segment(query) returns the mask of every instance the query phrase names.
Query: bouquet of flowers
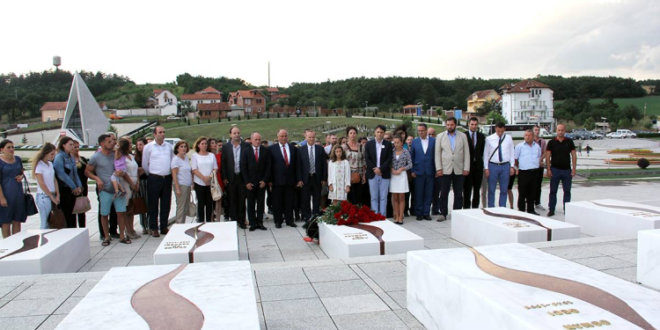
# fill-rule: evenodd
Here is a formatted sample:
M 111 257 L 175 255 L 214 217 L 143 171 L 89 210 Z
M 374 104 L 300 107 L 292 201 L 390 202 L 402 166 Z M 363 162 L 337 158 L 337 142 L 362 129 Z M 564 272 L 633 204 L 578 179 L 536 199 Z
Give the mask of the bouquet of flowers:
M 386 220 L 386 217 L 380 214 L 375 213 L 367 206 L 361 206 L 361 207 L 354 205 L 347 201 L 343 201 L 342 203 L 328 206 L 325 211 L 325 212 L 317 221 L 331 225 L 352 225 L 360 223 L 368 223 L 370 222 Z

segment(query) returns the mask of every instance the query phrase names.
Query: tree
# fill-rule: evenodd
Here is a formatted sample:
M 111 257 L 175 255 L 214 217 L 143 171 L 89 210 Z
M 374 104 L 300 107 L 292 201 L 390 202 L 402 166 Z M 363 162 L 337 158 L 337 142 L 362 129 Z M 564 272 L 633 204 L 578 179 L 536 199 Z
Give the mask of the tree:
M 588 117 L 584 122 L 584 125 L 587 130 L 593 130 L 595 127 L 595 121 L 592 117 Z
M 619 120 L 618 124 L 618 128 L 630 128 L 632 125 L 631 120 L 626 118 L 622 118 L 624 119 Z
M 116 127 L 111 124 L 109 124 L 107 131 L 109 132 L 113 132 L 117 137 L 118 135 L 118 131 Z
M 501 113 L 501 103 L 493 100 L 488 100 L 481 105 L 482 106 L 477 107 L 477 114 L 480 116 L 485 116 L 491 112 L 495 111 L 499 113 Z
M 506 124 L 509 122 L 499 113 L 495 111 L 493 111 L 489 113 L 488 114 L 486 118 L 488 124 L 489 123 L 492 121 L 494 123 L 500 122 L 500 121 Z

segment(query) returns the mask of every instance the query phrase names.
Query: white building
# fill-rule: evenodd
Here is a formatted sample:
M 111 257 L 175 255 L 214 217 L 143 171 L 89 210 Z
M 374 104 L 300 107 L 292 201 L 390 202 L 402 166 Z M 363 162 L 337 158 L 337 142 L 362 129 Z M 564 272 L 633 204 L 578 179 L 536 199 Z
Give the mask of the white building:
M 178 102 L 177 98 L 174 94 L 167 90 L 155 89 L 153 92 L 154 95 L 153 98 L 155 102 L 154 104 L 154 108 L 159 109 L 161 117 L 162 116 L 178 115 Z
M 186 101 L 190 102 L 192 108 L 197 110 L 197 104 L 205 104 L 218 103 L 222 102 L 223 93 L 210 86 L 202 90 L 197 92 L 193 94 L 183 94 L 181 97 L 181 101 Z
M 523 80 L 514 84 L 507 84 L 500 88 L 502 92 L 502 114 L 506 119 L 510 125 L 519 124 L 537 124 L 553 126 L 554 120 L 553 114 L 554 110 L 553 105 L 553 90 L 548 86 L 533 80 Z

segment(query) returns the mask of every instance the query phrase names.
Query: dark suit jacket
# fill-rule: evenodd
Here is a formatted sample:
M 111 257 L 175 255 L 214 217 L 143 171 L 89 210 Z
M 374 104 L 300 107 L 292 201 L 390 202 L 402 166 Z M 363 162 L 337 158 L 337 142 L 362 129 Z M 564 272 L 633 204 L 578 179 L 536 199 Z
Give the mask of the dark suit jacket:
M 298 151 L 296 147 L 289 142 L 289 150 L 290 154 L 288 156 L 289 164 L 288 168 L 285 164 L 281 149 L 280 144 L 276 142 L 268 148 L 270 152 L 271 160 L 271 182 L 275 185 L 286 185 L 295 186 L 300 181 L 296 169 L 297 165 Z
M 235 166 L 233 150 L 233 144 L 231 142 L 224 144 L 222 148 L 221 163 L 221 167 L 220 169 L 222 178 L 225 180 L 228 180 L 229 184 L 233 184 L 234 178 L 234 166 Z M 241 141 L 241 150 L 247 146 L 251 146 L 248 143 Z
M 327 156 L 323 147 L 318 145 L 314 145 L 315 164 L 316 182 L 320 187 L 321 181 L 327 181 Z M 310 170 L 309 151 L 308 146 L 302 146 L 297 150 L 299 151 L 298 160 L 298 164 L 297 168 L 298 172 L 298 176 L 303 182 L 304 185 L 308 184 L 309 174 Z
M 383 179 L 391 179 L 391 163 L 392 157 L 393 147 L 392 143 L 384 139 L 382 143 L 382 148 L 380 156 L 380 169 Z M 366 171 L 367 179 L 372 179 L 376 176 L 373 170 L 377 163 L 376 140 L 368 141 L 365 148 L 365 152 L 366 164 L 367 168 Z
M 240 167 L 241 165 L 241 173 L 246 184 L 251 182 L 254 186 L 258 186 L 260 181 L 269 182 L 271 173 L 271 155 L 267 148 L 263 146 L 259 146 L 259 159 L 257 164 L 255 157 L 253 145 L 242 149 L 241 160 Z
M 483 155 L 485 147 L 485 140 L 486 138 L 484 134 L 478 131 L 476 132 L 477 138 L 477 144 L 475 149 L 474 145 L 474 141 L 472 139 L 472 134 L 469 130 L 465 133 L 468 139 L 470 156 L 471 162 L 470 171 L 472 172 L 476 170 L 483 170 Z
M 417 175 L 435 175 L 436 170 L 435 169 L 434 153 L 435 149 L 435 138 L 431 137 L 427 137 L 428 141 L 428 146 L 425 154 L 420 138 L 416 138 L 412 141 L 412 145 L 410 151 L 411 158 L 413 163 L 413 172 Z

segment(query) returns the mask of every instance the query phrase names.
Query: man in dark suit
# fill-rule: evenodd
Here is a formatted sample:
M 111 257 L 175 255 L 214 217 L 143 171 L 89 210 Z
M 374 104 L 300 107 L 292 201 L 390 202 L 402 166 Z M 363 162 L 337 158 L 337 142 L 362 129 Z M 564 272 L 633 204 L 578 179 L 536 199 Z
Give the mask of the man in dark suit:
M 371 208 L 375 213 L 379 213 L 386 217 L 387 199 L 391 174 L 391 164 L 393 148 L 391 142 L 384 139 L 384 134 L 386 129 L 384 125 L 378 125 L 375 130 L 375 139 L 368 142 L 365 148 L 365 155 L 367 167 L 366 174 L 369 184 L 371 200 Z
M 251 145 L 241 141 L 240 130 L 238 127 L 234 126 L 229 130 L 231 141 L 222 147 L 221 164 L 220 168 L 222 178 L 224 182 L 226 191 L 223 196 L 229 199 L 229 215 L 232 221 L 237 221 L 237 225 L 242 229 L 246 229 L 245 220 L 245 198 L 246 192 L 244 180 L 241 174 L 241 157 L 242 149 Z
M 300 181 L 298 185 L 302 187 L 301 197 L 302 209 L 302 218 L 306 225 L 313 216 L 319 215 L 319 209 L 321 194 L 321 188 L 326 184 L 327 178 L 327 157 L 323 147 L 315 143 L 315 131 L 309 130 L 306 134 L 306 144 L 298 149 L 299 153 L 297 170 Z M 310 208 L 310 198 L 312 206 Z
M 469 145 L 470 161 L 470 172 L 465 178 L 464 190 L 463 191 L 464 209 L 479 208 L 480 197 L 481 195 L 480 191 L 483 177 L 483 156 L 485 145 L 485 135 L 478 131 L 478 119 L 475 117 L 471 117 L 469 121 L 469 131 L 466 133 Z
M 414 193 L 416 197 L 414 207 L 416 216 L 416 220 L 431 220 L 430 211 L 432 200 L 434 196 L 428 192 L 432 192 L 434 187 L 435 167 L 434 157 L 435 143 L 435 139 L 428 136 L 427 125 L 423 123 L 419 123 L 417 127 L 418 137 L 413 140 L 410 151 L 411 157 L 413 164 L 412 173 L 415 189 Z
M 272 185 L 272 198 L 274 221 L 277 228 L 281 228 L 283 221 L 282 217 L 283 213 L 287 225 L 293 227 L 297 227 L 293 220 L 293 213 L 295 190 L 296 185 L 301 181 L 297 176 L 296 168 L 298 155 L 298 149 L 288 142 L 288 131 L 281 129 L 277 135 L 278 142 L 269 147 L 271 159 L 271 182 L 268 184 Z
M 247 200 L 247 212 L 250 225 L 249 231 L 253 231 L 257 229 L 268 230 L 263 224 L 264 206 L 265 194 L 271 173 L 271 158 L 267 148 L 261 145 L 261 135 L 257 132 L 251 134 L 251 146 L 243 148 L 241 156 L 241 173 L 246 184 Z

